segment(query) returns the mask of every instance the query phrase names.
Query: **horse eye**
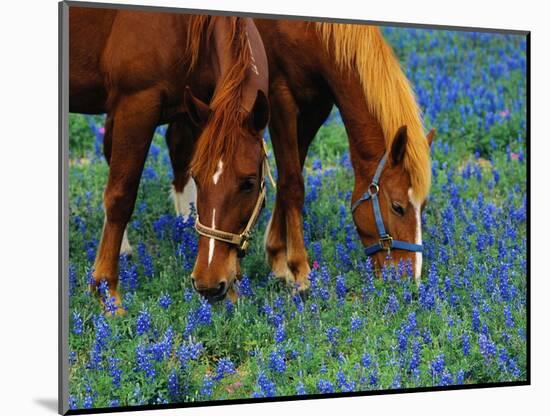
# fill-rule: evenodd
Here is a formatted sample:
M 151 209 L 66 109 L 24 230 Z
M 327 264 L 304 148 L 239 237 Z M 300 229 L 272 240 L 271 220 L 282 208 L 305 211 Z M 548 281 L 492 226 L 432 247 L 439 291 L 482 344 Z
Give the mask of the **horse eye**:
M 404 214 L 404 209 L 402 206 L 395 202 L 392 202 L 392 206 L 391 207 L 395 214 L 400 215 L 398 216 L 403 216 Z
M 247 178 L 240 182 L 239 189 L 241 192 L 250 193 L 254 189 L 256 184 L 256 180 L 253 178 Z

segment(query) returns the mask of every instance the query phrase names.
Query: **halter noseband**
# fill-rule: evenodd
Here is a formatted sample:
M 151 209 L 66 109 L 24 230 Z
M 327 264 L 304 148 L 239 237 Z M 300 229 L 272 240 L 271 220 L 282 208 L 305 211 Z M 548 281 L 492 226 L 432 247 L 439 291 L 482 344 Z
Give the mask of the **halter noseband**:
M 195 229 L 198 234 L 233 245 L 237 246 L 238 256 L 243 257 L 248 249 L 251 236 L 251 231 L 255 224 L 258 218 L 264 203 L 266 195 L 265 178 L 267 175 L 273 187 L 275 187 L 275 182 L 271 174 L 267 153 L 267 148 L 265 142 L 261 139 L 263 143 L 263 150 L 262 173 L 260 187 L 260 191 L 257 200 L 250 218 L 247 224 L 242 232 L 238 234 L 228 232 L 208 227 L 200 223 L 198 214 L 195 223 Z
M 352 204 L 351 209 L 352 213 L 356 210 L 361 203 L 368 200 L 372 200 L 372 204 L 374 213 L 375 220 L 379 236 L 379 242 L 365 248 L 365 253 L 368 255 L 372 255 L 385 249 L 389 254 L 392 249 L 397 249 L 415 252 L 421 252 L 423 248 L 421 245 L 393 239 L 391 235 L 386 232 L 382 218 L 378 196 L 379 190 L 379 180 L 383 169 L 387 160 L 388 155 L 386 152 L 380 161 L 375 172 L 375 174 L 367 190 L 356 202 Z

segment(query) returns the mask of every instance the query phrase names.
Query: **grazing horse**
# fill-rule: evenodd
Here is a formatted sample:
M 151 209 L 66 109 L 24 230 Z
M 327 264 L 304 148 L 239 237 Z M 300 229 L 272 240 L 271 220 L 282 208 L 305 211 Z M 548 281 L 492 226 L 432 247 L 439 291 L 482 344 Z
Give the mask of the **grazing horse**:
M 276 275 L 305 288 L 308 284 L 309 266 L 303 238 L 301 210 L 304 202 L 303 166 L 309 145 L 335 103 L 339 109 L 347 132 L 355 181 L 352 197 L 353 219 L 362 242 L 378 267 L 388 262 L 411 261 L 415 279 L 420 279 L 422 257 L 421 212 L 430 188 L 431 172 L 429 151 L 433 133 L 425 136 L 418 106 L 411 87 L 390 47 L 377 27 L 361 25 L 261 20 L 255 20 L 268 54 L 270 69 L 270 99 L 272 111 L 270 130 L 279 174 L 277 199 L 266 237 L 266 249 L 269 263 Z
M 198 16 L 182 14 L 71 7 L 69 14 L 69 48 L 70 58 L 69 111 L 90 114 L 107 113 L 104 141 L 104 153 L 109 166 L 109 176 L 104 195 L 105 223 L 94 266 L 92 290 L 104 279 L 109 285 L 110 303 L 116 305 L 116 313 L 123 313 L 118 287 L 118 257 L 121 250 L 129 250 L 129 245 L 124 237 L 126 227 L 134 207 L 140 178 L 155 128 L 160 124 L 171 123 L 167 133 L 175 176 L 174 193 L 178 191 L 179 183 L 188 183 L 190 162 L 198 184 L 198 213 L 206 226 L 236 232 L 239 225 L 254 214 L 254 201 L 263 195 L 258 178 L 264 162 L 264 149 L 259 138 L 267 122 L 269 112 L 267 96 L 268 85 L 267 64 L 262 43 L 253 21 L 247 18 Z M 195 288 L 208 297 L 224 296 L 236 272 L 236 266 L 211 265 L 211 253 L 207 257 L 203 252 L 213 249 L 207 238 L 201 238 L 194 283 Z M 213 208 L 203 201 L 202 191 L 215 193 L 223 205 Z M 247 191 L 241 206 L 233 199 L 242 196 L 234 188 Z M 192 161 L 193 147 L 197 147 L 196 158 Z M 233 255 L 232 250 L 225 250 L 227 258 Z M 174 136 L 186 139 L 177 141 L 169 139 Z M 215 161 L 208 159 L 207 154 L 216 157 Z
M 394 54 L 377 27 L 362 25 L 319 23 L 281 20 L 254 19 L 268 56 L 270 76 L 269 96 L 271 107 L 270 133 L 278 170 L 277 195 L 274 210 L 266 233 L 265 244 L 268 261 L 275 275 L 304 290 L 310 285 L 307 278 L 310 271 L 303 235 L 302 212 L 304 197 L 303 167 L 309 146 L 334 104 L 339 108 L 347 132 L 355 181 L 352 197 L 353 220 L 368 255 L 372 255 L 375 265 L 380 267 L 387 263 L 410 262 L 416 281 L 420 279 L 422 263 L 421 213 L 430 188 L 431 174 L 429 151 L 434 131 L 425 136 L 419 109 L 411 87 Z

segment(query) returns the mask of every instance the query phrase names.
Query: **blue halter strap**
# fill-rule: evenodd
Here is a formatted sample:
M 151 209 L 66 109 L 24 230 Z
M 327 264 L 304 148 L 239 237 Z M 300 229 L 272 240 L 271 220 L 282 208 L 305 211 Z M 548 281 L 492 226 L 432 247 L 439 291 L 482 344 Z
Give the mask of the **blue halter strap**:
M 382 218 L 378 196 L 379 192 L 379 180 L 382 172 L 387 160 L 388 155 L 386 153 L 380 161 L 375 172 L 375 174 L 367 190 L 356 202 L 352 204 L 351 209 L 352 213 L 357 209 L 360 204 L 371 199 L 373 208 L 376 225 L 379 236 L 379 242 L 365 248 L 365 253 L 368 255 L 372 255 L 385 249 L 389 254 L 392 249 L 397 249 L 415 252 L 422 252 L 422 245 L 407 242 L 399 240 L 394 240 L 391 235 L 386 232 Z

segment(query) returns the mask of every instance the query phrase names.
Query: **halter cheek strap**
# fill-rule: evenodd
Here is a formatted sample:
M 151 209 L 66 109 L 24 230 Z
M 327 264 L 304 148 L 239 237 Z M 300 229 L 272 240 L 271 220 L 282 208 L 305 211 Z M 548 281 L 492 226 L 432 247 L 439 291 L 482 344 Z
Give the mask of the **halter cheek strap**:
M 378 195 L 379 193 L 379 180 L 382 172 L 387 160 L 388 155 L 386 153 L 380 161 L 375 172 L 375 174 L 367 190 L 356 202 L 352 204 L 351 209 L 352 213 L 357 209 L 360 204 L 371 199 L 377 229 L 379 236 L 379 242 L 365 248 L 365 253 L 368 255 L 372 255 L 385 249 L 389 254 L 392 249 L 397 249 L 415 252 L 422 252 L 422 245 L 407 242 L 399 240 L 394 240 L 391 235 L 386 232 L 381 213 Z
M 260 186 L 260 191 L 250 218 L 242 232 L 238 234 L 228 232 L 208 227 L 201 223 L 197 215 L 195 223 L 195 229 L 198 234 L 233 245 L 237 246 L 238 256 L 243 257 L 248 249 L 251 236 L 251 231 L 257 221 L 265 201 L 266 196 L 265 177 L 268 177 L 273 187 L 275 187 L 275 182 L 271 174 L 267 153 L 267 148 L 265 143 L 262 138 L 264 155 L 262 165 L 262 174 Z

